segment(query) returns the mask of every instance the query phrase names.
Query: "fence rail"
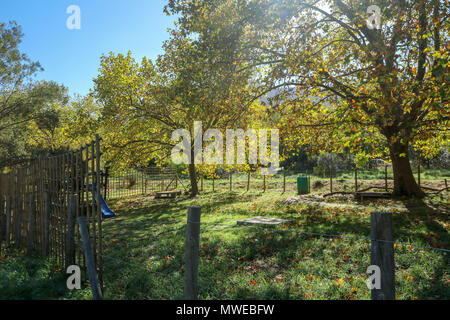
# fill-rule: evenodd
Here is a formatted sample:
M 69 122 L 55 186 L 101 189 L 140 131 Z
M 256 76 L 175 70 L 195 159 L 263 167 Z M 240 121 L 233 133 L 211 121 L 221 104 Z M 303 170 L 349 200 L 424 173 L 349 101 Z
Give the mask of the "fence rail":
M 201 207 L 188 207 L 188 214 L 187 223 L 184 227 L 186 234 L 185 248 L 186 256 L 184 268 L 185 272 L 184 291 L 184 298 L 188 300 L 198 300 L 198 268 L 200 256 L 199 252 L 200 242 L 199 234 L 211 230 L 211 227 L 240 228 L 252 228 L 272 232 L 293 232 L 300 235 L 358 240 L 370 243 L 370 264 L 379 268 L 380 283 L 380 287 L 375 286 L 371 288 L 371 296 L 372 300 L 395 300 L 395 264 L 394 260 L 395 256 L 394 251 L 395 245 L 399 245 L 410 246 L 423 249 L 437 250 L 445 254 L 450 251 L 449 249 L 431 247 L 408 243 L 403 243 L 393 240 L 393 234 L 392 213 L 386 212 L 371 212 L 371 228 L 370 237 L 353 236 L 307 232 L 298 231 L 273 228 L 267 228 L 260 226 L 234 224 L 206 223 L 201 223 Z M 170 230 L 170 232 L 175 232 L 182 231 L 183 227 L 175 230 Z
M 304 176 L 309 177 L 310 191 L 320 190 L 331 194 L 338 193 L 350 193 L 367 191 L 371 189 L 380 192 L 392 192 L 394 185 L 394 180 L 391 166 L 382 166 L 384 167 L 346 170 L 331 170 L 322 175 L 317 175 L 310 172 L 296 172 L 283 169 L 274 175 L 268 176 L 261 175 L 257 172 L 222 172 L 213 177 L 198 174 L 198 187 L 200 192 L 221 191 L 246 191 L 255 190 L 263 192 L 274 190 L 284 192 L 292 192 L 297 190 L 296 176 Z M 429 180 L 429 177 L 421 177 L 421 186 L 424 191 L 444 191 L 448 190 L 448 186 L 446 177 L 449 173 L 444 172 L 440 180 L 434 179 Z M 190 184 L 189 177 L 179 176 L 179 181 L 184 187 L 189 188 Z

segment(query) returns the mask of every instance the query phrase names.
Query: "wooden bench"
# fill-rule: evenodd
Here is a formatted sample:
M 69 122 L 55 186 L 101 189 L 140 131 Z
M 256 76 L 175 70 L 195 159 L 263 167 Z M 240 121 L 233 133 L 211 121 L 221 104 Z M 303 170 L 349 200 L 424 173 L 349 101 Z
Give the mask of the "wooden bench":
M 156 192 L 155 197 L 155 199 L 172 198 L 172 199 L 177 197 L 177 196 L 181 195 L 181 191 L 164 191 L 160 192 Z
M 389 198 L 393 195 L 391 193 L 385 192 L 356 192 L 355 195 L 360 198 L 361 202 L 364 198 Z

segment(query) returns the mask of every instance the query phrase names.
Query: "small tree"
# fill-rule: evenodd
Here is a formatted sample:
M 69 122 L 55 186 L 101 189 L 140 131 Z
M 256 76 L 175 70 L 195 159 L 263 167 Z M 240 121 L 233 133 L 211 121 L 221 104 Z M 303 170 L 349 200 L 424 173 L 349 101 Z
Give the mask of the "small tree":
M 240 39 L 240 34 L 227 33 L 227 29 L 221 29 L 213 18 L 210 23 L 203 24 L 197 32 L 201 35 L 194 39 L 183 28 L 184 24 L 180 22 L 180 29 L 172 31 L 172 37 L 164 44 L 165 54 L 158 57 L 155 65 L 145 57 L 139 65 L 130 55 L 112 54 L 102 57 L 99 76 L 95 80 L 95 96 L 103 105 L 102 113 L 104 122 L 105 142 L 111 147 L 115 162 L 131 164 L 144 164 L 153 158 L 160 164 L 170 161 L 171 150 L 176 146 L 176 142 L 172 141 L 172 133 L 180 129 L 187 130 L 190 134 L 190 145 L 185 152 L 190 155 L 191 161 L 188 167 L 191 184 L 191 195 L 198 195 L 197 165 L 194 161 L 195 140 L 203 140 L 203 133 L 194 133 L 194 122 L 201 121 L 205 129 L 212 128 L 223 129 L 245 123 L 247 109 L 251 102 L 247 96 L 247 75 L 243 73 L 237 74 L 235 61 L 236 39 Z

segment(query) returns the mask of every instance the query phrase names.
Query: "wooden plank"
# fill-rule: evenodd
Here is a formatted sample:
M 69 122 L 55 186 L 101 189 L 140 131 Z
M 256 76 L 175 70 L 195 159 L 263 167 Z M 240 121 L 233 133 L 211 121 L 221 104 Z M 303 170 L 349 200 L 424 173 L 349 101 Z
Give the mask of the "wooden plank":
M 34 232 L 35 218 L 35 198 L 34 194 L 30 194 L 29 205 L 29 211 L 28 222 L 27 243 L 27 254 L 31 256 L 33 249 Z
M 97 177 L 97 186 L 96 191 L 97 197 L 96 195 L 97 201 L 97 222 L 96 220 L 98 231 L 98 252 L 97 257 L 98 261 L 97 265 L 99 272 L 99 278 L 100 286 L 103 290 L 103 242 L 102 221 L 101 204 L 100 200 L 101 196 L 101 173 L 100 168 L 101 164 L 100 159 L 101 155 L 100 148 L 100 138 L 98 134 L 95 135 L 96 141 L 96 146 L 95 150 L 96 162 L 95 166 Z
M 75 228 L 76 210 L 77 196 L 73 194 L 70 198 L 68 210 L 67 230 L 66 239 L 66 243 L 65 262 L 66 270 L 70 266 L 75 264 L 75 238 L 74 236 Z
M 46 258 L 49 254 L 49 252 L 50 246 L 49 248 L 50 242 L 49 243 L 50 235 L 50 222 L 51 206 L 51 202 L 50 193 L 48 190 L 45 195 L 45 202 L 44 223 L 44 241 L 43 254 Z
M 181 191 L 163 191 L 161 192 L 156 192 L 155 195 L 155 199 L 168 198 L 174 198 L 179 195 L 181 195 Z
M 368 197 L 390 197 L 391 195 L 390 193 L 382 192 L 356 192 L 356 194 L 361 196 Z
M 10 245 L 11 235 L 11 220 L 12 202 L 12 196 L 8 196 L 6 206 L 6 245 L 7 247 Z
M 187 300 L 198 300 L 198 275 L 199 253 L 200 225 L 201 207 L 189 207 L 188 212 L 186 232 L 185 257 L 184 289 L 184 298 Z
M 81 237 L 82 239 L 85 257 L 88 271 L 88 275 L 94 300 L 102 300 L 102 292 L 98 280 L 94 257 L 92 251 L 90 238 L 87 226 L 86 218 L 83 216 L 78 217 L 78 223 Z
M 19 197 L 17 200 L 16 209 L 14 213 L 14 221 L 16 229 L 15 240 L 15 245 L 17 248 L 21 246 L 22 234 L 22 222 L 23 206 L 22 199 L 19 195 Z
M 258 216 L 256 217 L 248 218 L 246 219 L 237 221 L 237 225 L 279 225 L 288 222 L 288 220 L 276 218 Z
M 379 289 L 375 288 L 371 289 L 371 296 L 372 300 L 395 300 L 395 274 L 394 251 L 392 217 L 392 213 L 382 212 L 371 212 L 371 255 L 370 262 L 372 266 L 376 266 L 380 267 L 381 285 Z

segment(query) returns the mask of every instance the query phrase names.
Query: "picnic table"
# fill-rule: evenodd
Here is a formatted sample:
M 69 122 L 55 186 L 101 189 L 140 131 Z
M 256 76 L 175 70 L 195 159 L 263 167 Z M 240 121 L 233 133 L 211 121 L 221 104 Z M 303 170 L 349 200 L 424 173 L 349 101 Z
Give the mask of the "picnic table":
M 155 199 L 158 199 L 169 198 L 173 199 L 180 195 L 181 195 L 181 191 L 177 190 L 179 191 L 166 191 L 156 192 L 155 195 Z

